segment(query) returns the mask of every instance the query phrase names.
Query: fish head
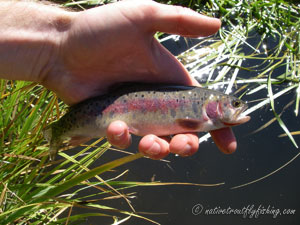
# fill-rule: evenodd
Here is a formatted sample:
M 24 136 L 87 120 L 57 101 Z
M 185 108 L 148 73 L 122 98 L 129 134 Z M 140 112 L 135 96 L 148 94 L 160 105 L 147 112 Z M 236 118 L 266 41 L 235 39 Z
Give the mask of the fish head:
M 223 96 L 215 96 L 212 98 L 210 98 L 209 102 L 205 105 L 205 109 L 207 117 L 215 123 L 219 123 L 219 127 L 225 127 L 238 125 L 246 122 L 250 120 L 250 116 L 243 115 L 243 112 L 248 108 L 247 104 L 243 101 L 239 99 L 232 96 L 225 95 Z
M 224 96 L 220 99 L 219 104 L 219 109 L 221 113 L 220 117 L 220 121 L 226 126 L 233 126 L 241 124 L 246 122 L 250 120 L 250 116 L 243 115 L 243 113 L 248 107 L 247 103 L 237 98 L 230 96 Z

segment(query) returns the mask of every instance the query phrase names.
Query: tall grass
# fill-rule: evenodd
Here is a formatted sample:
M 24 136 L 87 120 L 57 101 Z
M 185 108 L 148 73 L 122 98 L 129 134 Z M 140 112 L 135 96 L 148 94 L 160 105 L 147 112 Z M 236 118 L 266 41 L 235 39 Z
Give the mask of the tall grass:
M 102 159 L 103 154 L 108 154 L 110 145 L 103 140 L 98 140 L 90 145 L 83 148 L 75 156 L 69 156 L 65 151 L 59 152 L 62 159 L 55 162 L 48 162 L 48 145 L 42 136 L 41 131 L 48 123 L 57 119 L 66 112 L 66 107 L 55 95 L 38 85 L 22 81 L 14 81 L 0 80 L 0 105 L 1 109 L 0 126 L 0 152 L 1 156 L 0 165 L 0 224 L 67 224 L 72 221 L 77 221 L 91 216 L 110 217 L 115 225 L 134 217 L 149 220 L 136 213 L 129 200 L 130 196 L 120 191 L 133 187 L 147 185 L 163 185 L 175 183 L 150 183 L 123 181 L 118 181 L 126 172 L 120 171 L 118 175 L 107 180 L 103 180 L 100 175 L 112 169 L 141 157 L 140 154 L 131 155 L 103 164 L 98 167 L 90 169 L 94 162 Z M 296 117 L 299 113 L 300 86 L 299 82 L 300 72 L 300 33 L 299 5 L 284 1 L 245 1 L 230 0 L 218 1 L 214 0 L 206 1 L 175 1 L 163 1 L 163 2 L 188 6 L 205 14 L 213 16 L 221 17 L 224 25 L 217 36 L 202 39 L 199 44 L 179 55 L 178 59 L 185 65 L 192 75 L 206 87 L 221 89 L 227 93 L 234 93 L 253 101 L 252 96 L 266 89 L 268 94 L 263 99 L 256 101 L 246 113 L 249 114 L 267 104 L 271 104 L 275 119 L 293 143 L 298 146 L 289 130 L 281 119 L 281 114 L 277 113 L 274 101 L 285 93 L 294 92 L 293 105 Z M 120 198 L 126 201 L 130 210 L 120 210 L 98 203 L 98 199 Z M 86 1 L 76 1 L 63 2 L 65 6 L 91 7 L 109 2 L 98 0 Z M 72 215 L 73 207 L 97 209 L 97 213 Z M 89 196 L 79 197 L 78 193 L 89 188 L 98 189 L 99 193 Z M 161 42 L 175 36 L 171 36 L 161 38 Z M 200 141 L 206 139 L 209 135 L 205 135 Z
M 34 223 L 32 224 L 48 223 L 55 221 L 58 223 L 66 220 L 81 219 L 88 216 L 84 214 L 57 219 L 59 215 L 74 206 L 80 207 L 81 199 L 61 198 L 60 195 L 71 188 L 84 182 L 86 186 L 96 188 L 100 185 L 104 185 L 109 188 L 100 188 L 102 196 L 109 195 L 119 195 L 121 194 L 98 175 L 142 156 L 139 154 L 133 155 L 103 164 L 103 165 L 90 170 L 88 168 L 108 150 L 109 144 L 105 143 L 97 147 L 98 140 L 72 157 L 62 152 L 61 155 L 64 159 L 57 162 L 48 162 L 48 146 L 41 134 L 41 130 L 48 123 L 56 119 L 63 113 L 66 107 L 63 103 L 58 101 L 57 97 L 42 87 L 37 85 L 22 81 L 10 81 L 0 80 L 1 96 L 0 103 L 2 115 L 0 120 L 1 128 L 1 147 L 0 188 L 1 192 L 0 199 L 0 224 L 25 224 Z M 120 211 L 98 204 L 89 205 L 85 203 L 85 207 L 97 208 L 103 212 L 88 215 L 90 216 L 106 216 L 115 217 L 110 212 L 114 210 L 127 215 L 136 216 L 133 212 Z M 95 177 L 100 181 L 95 184 L 90 184 L 88 179 Z M 90 153 L 79 159 L 77 158 L 88 150 Z M 126 184 L 121 188 L 133 186 L 135 184 Z M 113 176 L 110 181 L 114 180 Z M 126 199 L 125 195 L 121 196 Z

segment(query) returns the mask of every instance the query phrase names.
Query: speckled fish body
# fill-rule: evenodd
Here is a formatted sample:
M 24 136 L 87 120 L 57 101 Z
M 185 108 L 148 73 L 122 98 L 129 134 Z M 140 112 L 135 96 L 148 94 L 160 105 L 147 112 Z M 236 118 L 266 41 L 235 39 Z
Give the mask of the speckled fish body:
M 46 138 L 50 143 L 50 151 L 52 156 L 55 155 L 63 141 L 67 139 L 82 140 L 105 136 L 108 125 L 112 122 L 118 120 L 122 120 L 129 126 L 130 132 L 136 135 L 143 136 L 147 134 L 154 134 L 160 136 L 170 135 L 179 133 L 208 131 L 218 129 L 224 127 L 237 125 L 248 121 L 250 117 L 240 115 L 247 107 L 246 103 L 232 96 L 216 91 L 198 87 L 188 86 L 148 85 L 134 85 L 119 88 L 108 94 L 89 99 L 71 107 L 69 111 L 59 120 L 51 124 L 45 129 L 44 134 Z

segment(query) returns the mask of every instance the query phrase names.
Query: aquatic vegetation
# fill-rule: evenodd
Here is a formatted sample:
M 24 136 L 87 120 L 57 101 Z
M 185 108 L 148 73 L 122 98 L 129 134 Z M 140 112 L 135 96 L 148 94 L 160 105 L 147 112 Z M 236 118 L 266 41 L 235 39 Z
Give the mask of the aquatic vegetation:
M 255 100 L 251 97 L 257 93 L 267 89 L 267 93 L 266 97 L 248 109 L 246 115 L 270 103 L 276 119 L 284 131 L 293 143 L 295 147 L 298 147 L 296 142 L 276 111 L 274 100 L 287 93 L 295 93 L 294 106 L 295 116 L 298 116 L 299 111 L 300 89 L 299 79 L 300 77 L 300 25 L 299 14 L 300 10 L 299 5 L 297 5 L 283 1 L 209 1 L 203 6 L 199 6 L 199 10 L 213 16 L 220 16 L 224 25 L 220 31 L 218 36 L 202 40 L 198 45 L 194 46 L 188 51 L 183 52 L 178 58 L 184 63 L 192 75 L 204 85 L 210 88 L 222 89 L 227 93 L 231 93 L 235 86 L 235 93 L 239 93 L 250 101 Z
M 61 158 L 53 162 L 48 162 L 48 145 L 42 135 L 42 129 L 49 123 L 61 117 L 66 111 L 66 106 L 52 93 L 46 90 L 41 86 L 22 81 L 10 81 L 0 80 L 0 105 L 2 114 L 0 118 L 0 155 L 0 222 L 6 224 L 40 224 L 66 224 L 92 216 L 109 217 L 116 224 L 124 222 L 132 217 L 136 217 L 156 223 L 136 213 L 129 200 L 133 195 L 123 191 L 138 186 L 173 185 L 196 185 L 211 186 L 225 184 L 221 183 L 208 185 L 202 184 L 123 181 L 119 180 L 129 171 L 115 171 L 111 174 L 109 179 L 103 179 L 100 175 L 107 173 L 112 169 L 141 157 L 141 154 L 134 154 L 109 162 L 105 162 L 99 167 L 89 169 L 96 160 L 102 160 L 102 156 L 112 149 L 108 143 L 101 139 L 83 147 L 78 153 L 72 156 L 63 152 L 59 154 Z M 197 79 L 206 87 L 221 90 L 228 94 L 233 93 L 248 101 L 252 105 L 245 113 L 250 114 L 259 108 L 270 105 L 274 113 L 274 118 L 261 127 L 258 132 L 270 124 L 277 121 L 283 129 L 286 136 L 297 146 L 293 138 L 299 131 L 290 132 L 281 117 L 284 110 L 278 113 L 276 102 L 282 96 L 288 93 L 292 93 L 291 101 L 287 103 L 288 107 L 294 107 L 296 117 L 299 113 L 300 87 L 300 21 L 299 17 L 300 6 L 292 2 L 277 0 L 262 1 L 246 0 L 241 1 L 233 0 L 215 1 L 187 0 L 183 1 L 174 0 L 160 2 L 188 6 L 205 14 L 222 18 L 223 26 L 219 33 L 215 36 L 204 39 L 199 39 L 199 43 L 177 57 L 183 63 L 193 76 Z M 89 0 L 61 2 L 66 6 L 85 8 L 107 3 L 112 1 Z M 98 202 L 107 199 L 123 199 L 128 206 L 128 210 L 120 210 Z M 93 209 L 98 209 L 97 213 L 85 213 L 73 215 L 72 211 L 74 207 Z M 179 40 L 177 36 L 157 34 L 158 39 L 163 42 L 169 39 Z M 86 196 L 78 195 L 87 189 L 97 189 L 99 193 Z M 256 99 L 256 93 L 265 93 L 265 99 Z M 298 154 L 275 172 L 282 168 L 299 156 Z M 274 172 L 247 184 L 254 183 L 272 174 Z M 208 134 L 200 138 L 200 142 L 209 138 Z
M 297 131 L 290 132 L 281 117 L 286 108 L 294 106 L 295 120 L 299 113 L 300 89 L 300 21 L 299 16 L 300 10 L 300 6 L 292 2 L 282 1 L 216 1 L 212 0 L 203 5 L 199 5 L 198 10 L 212 16 L 219 16 L 222 20 L 223 26 L 218 35 L 210 38 L 201 40 L 198 45 L 194 46 L 188 51 L 186 51 L 177 57 L 184 63 L 191 74 L 205 86 L 216 89 L 222 90 L 226 93 L 233 93 L 238 94 L 250 103 L 253 103 L 245 113 L 247 115 L 263 107 L 270 106 L 274 114 L 274 118 L 253 132 L 259 132 L 277 120 L 277 122 L 284 132 L 283 136 L 287 136 L 297 149 L 298 145 L 294 139 L 293 135 L 298 135 Z M 295 156 L 277 169 L 255 180 L 233 187 L 233 189 L 242 187 L 262 180 L 274 174 L 288 165 L 300 156 L 298 152 Z M 290 94 L 290 98 L 289 102 L 280 102 L 280 97 Z M 206 134 L 199 139 L 200 143 L 207 140 L 211 134 Z M 284 107 L 280 113 L 277 112 L 278 102 Z M 255 99 L 258 93 L 260 99 Z

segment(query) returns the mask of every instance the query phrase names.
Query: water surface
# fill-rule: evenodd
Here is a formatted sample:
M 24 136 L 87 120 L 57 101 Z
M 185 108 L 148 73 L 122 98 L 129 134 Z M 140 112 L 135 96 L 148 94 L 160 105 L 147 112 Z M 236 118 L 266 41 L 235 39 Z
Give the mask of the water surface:
M 262 224 L 267 225 L 271 224 L 298 225 L 300 220 L 300 184 L 299 180 L 300 158 L 295 160 L 283 169 L 269 177 L 256 183 L 236 189 L 231 188 L 257 179 L 275 170 L 287 162 L 299 152 L 287 138 L 277 138 L 283 132 L 277 122 L 257 133 L 251 133 L 274 117 L 269 105 L 251 114 L 252 119 L 248 123 L 234 128 L 238 143 L 238 150 L 233 155 L 226 155 L 220 152 L 210 138 L 207 142 L 201 143 L 199 150 L 194 156 L 183 158 L 171 155 L 166 158 L 169 162 L 146 159 L 141 159 L 118 168 L 118 172 L 129 169 L 128 174 L 121 179 L 132 181 L 147 181 L 205 183 L 216 183 L 225 182 L 223 186 L 213 187 L 185 186 L 171 186 L 139 187 L 127 190 L 126 193 L 135 192 L 136 197 L 130 200 L 137 212 L 147 212 L 147 214 L 140 214 L 166 225 L 196 224 L 211 225 L 223 225 L 228 224 L 235 225 Z M 300 124 L 299 119 L 294 116 L 294 105 L 287 109 L 282 118 L 288 128 L 292 131 L 299 130 Z M 176 55 L 187 47 L 184 41 L 178 42 L 170 41 L 164 44 Z M 276 99 L 276 105 L 278 112 L 294 97 L 294 92 Z M 102 203 L 119 209 L 130 210 L 126 202 L 122 200 L 110 200 Z M 110 224 L 112 219 L 100 218 L 89 218 L 85 224 Z M 122 224 L 152 224 L 140 219 L 133 218 Z M 120 153 L 113 152 L 104 154 L 107 160 L 120 157 Z M 134 143 L 128 151 L 136 152 L 139 138 L 134 138 Z M 265 89 L 250 98 L 258 98 L 265 97 L 267 90 Z M 106 175 L 102 178 L 108 178 L 117 174 L 117 171 Z M 294 136 L 297 143 L 300 144 L 300 136 Z M 82 213 L 85 209 L 73 209 L 73 211 Z M 94 190 L 88 189 L 87 194 L 91 194 Z M 286 216 L 284 212 L 292 213 Z M 245 77 L 249 75 L 244 72 Z M 244 213 L 240 213 L 244 209 Z

